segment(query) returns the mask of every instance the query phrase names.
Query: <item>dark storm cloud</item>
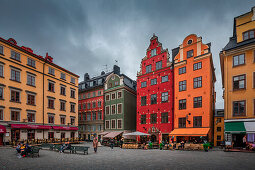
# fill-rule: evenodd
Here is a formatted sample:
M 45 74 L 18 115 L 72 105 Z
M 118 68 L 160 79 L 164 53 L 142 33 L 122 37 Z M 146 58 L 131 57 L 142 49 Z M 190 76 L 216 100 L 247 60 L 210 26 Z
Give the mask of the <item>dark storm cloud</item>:
M 186 36 L 193 33 L 203 37 L 203 43 L 212 43 L 212 50 L 217 79 L 216 87 L 217 95 L 217 108 L 223 108 L 221 77 L 219 62 L 219 52 L 226 44 L 229 38 L 232 34 L 233 20 L 234 17 L 249 11 L 255 4 L 250 1 L 245 1 L 229 0 L 223 1 L 187 0 L 183 1 L 143 0 L 130 1 L 112 0 L 89 1 L 77 0 L 35 0 L 19 0 L 15 1 L 9 0 L 0 0 L 0 36 L 7 39 L 11 37 L 15 38 L 19 45 L 30 46 L 38 55 L 43 55 L 47 52 L 54 57 L 54 62 L 59 65 L 81 76 L 80 81 L 82 81 L 84 72 L 89 72 L 92 76 L 97 75 L 104 69 L 106 64 L 111 68 L 117 59 L 122 72 L 136 80 L 136 74 L 139 70 L 141 60 L 145 55 L 146 50 L 149 44 L 149 40 L 153 33 L 157 35 L 164 48 L 168 48 L 171 56 L 171 49 L 178 47 Z

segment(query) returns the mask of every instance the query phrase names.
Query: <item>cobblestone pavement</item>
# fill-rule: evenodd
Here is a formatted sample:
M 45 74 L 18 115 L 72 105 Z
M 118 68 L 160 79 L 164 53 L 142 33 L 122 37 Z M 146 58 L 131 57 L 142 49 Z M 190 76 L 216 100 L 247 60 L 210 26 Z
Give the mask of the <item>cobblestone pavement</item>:
M 14 148 L 0 148 L 0 169 L 66 169 L 115 169 L 119 170 L 128 169 L 190 169 L 244 169 L 242 170 L 250 169 L 254 169 L 255 165 L 255 153 L 249 153 L 228 152 L 218 151 L 211 151 L 207 152 L 199 151 L 185 151 L 153 150 L 137 150 L 114 148 L 113 150 L 108 147 L 99 147 L 97 154 L 93 153 L 92 143 L 86 143 L 85 146 L 90 146 L 89 155 L 78 154 L 60 153 L 54 151 L 44 150 L 40 150 L 40 157 L 36 158 L 18 158 Z

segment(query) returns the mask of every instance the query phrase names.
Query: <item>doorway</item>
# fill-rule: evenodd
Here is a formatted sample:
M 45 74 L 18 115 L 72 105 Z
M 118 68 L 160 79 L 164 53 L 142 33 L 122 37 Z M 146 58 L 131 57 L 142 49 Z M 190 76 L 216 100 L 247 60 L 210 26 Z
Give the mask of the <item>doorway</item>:
M 169 135 L 167 134 L 162 134 L 162 141 L 166 142 L 164 143 L 169 143 Z
M 11 137 L 12 141 L 16 141 L 16 142 L 20 140 L 20 130 L 18 129 L 12 129 L 11 132 Z
M 233 147 L 238 148 L 246 147 L 245 146 L 243 142 L 243 136 L 244 138 L 245 134 L 234 134 L 232 135 L 233 141 Z
M 53 139 L 54 137 L 54 132 L 48 132 L 48 139 Z
M 0 146 L 3 146 L 3 134 L 0 134 Z
M 152 143 L 157 141 L 157 139 L 156 135 L 151 135 L 151 141 Z
M 61 139 L 64 139 L 65 137 L 65 132 L 62 132 L 61 135 Z
M 28 140 L 35 139 L 35 130 L 28 130 L 27 134 L 27 138 Z

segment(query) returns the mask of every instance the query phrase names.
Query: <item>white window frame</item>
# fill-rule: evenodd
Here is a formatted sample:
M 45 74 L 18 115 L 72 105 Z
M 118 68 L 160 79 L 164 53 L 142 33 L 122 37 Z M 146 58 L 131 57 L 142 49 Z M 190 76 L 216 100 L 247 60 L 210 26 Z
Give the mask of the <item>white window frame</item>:
M 111 119 L 111 129 L 117 129 L 116 124 L 116 119 Z M 112 121 L 115 121 L 115 128 L 112 127 L 113 123 Z
M 111 109 L 110 105 L 106 106 L 105 107 L 105 114 L 107 115 L 111 115 Z M 109 114 L 106 114 L 106 108 L 109 107 Z
M 105 101 L 110 101 L 111 99 L 111 95 L 110 94 L 106 94 L 105 97 Z M 107 96 L 109 96 L 109 100 L 107 100 Z
M 66 74 L 62 72 L 60 73 L 60 77 L 62 80 L 66 80 Z
M 36 61 L 30 57 L 27 57 L 27 65 L 28 65 L 32 67 L 36 68 Z M 34 66 L 29 64 L 28 60 L 29 62 L 29 60 L 34 61 L 32 62 L 31 63 L 35 62 L 34 63 Z
M 32 74 L 28 73 L 27 74 L 27 85 L 34 86 L 36 86 L 36 76 Z M 34 78 L 34 84 L 29 84 L 28 81 L 28 76 L 32 76 L 30 77 Z M 33 82 L 33 81 L 32 80 L 32 82 Z
M 20 122 L 21 121 L 20 117 L 21 119 L 21 110 L 11 109 L 10 112 L 10 121 L 15 122 Z M 19 112 L 19 120 L 15 121 L 17 120 L 12 120 L 11 112 L 13 111 L 18 112 Z
M 113 93 L 112 92 L 110 96 L 111 100 L 116 100 L 117 99 L 116 92 L 113 92 Z M 115 99 L 112 98 L 112 94 L 116 94 L 115 95 Z
M 28 92 L 26 93 L 27 99 L 27 104 L 28 102 L 28 95 L 33 95 L 35 100 L 34 102 L 36 106 L 36 94 L 35 94 Z
M 105 129 L 111 129 L 111 125 L 110 120 L 105 120 L 105 125 Z M 106 127 L 106 123 L 107 124 L 106 122 L 110 122 L 109 123 L 109 128 Z
M 123 92 L 121 91 L 117 91 L 117 99 L 121 99 L 123 96 Z M 118 93 L 120 92 L 121 93 L 121 97 L 118 97 Z
M 10 73 L 10 79 L 14 81 L 21 82 L 21 70 L 16 69 L 12 67 L 11 66 Z M 15 79 L 17 78 L 13 79 L 12 74 L 12 70 L 17 71 L 15 72 L 19 72 L 19 80 L 17 80 Z
M 117 105 L 117 109 L 115 110 L 117 110 L 117 114 L 122 114 L 123 110 L 122 107 L 122 103 L 118 103 Z M 119 113 L 119 111 L 118 106 L 121 105 L 121 113 Z
M 74 98 L 75 100 L 76 96 L 76 90 L 71 88 L 70 89 L 70 98 Z M 74 92 L 74 97 L 72 97 L 72 92 Z
M 35 123 L 36 121 L 36 112 L 27 111 L 27 122 L 30 123 Z M 30 122 L 28 122 L 28 114 L 34 114 L 34 121 Z
M 55 75 L 55 69 L 49 66 L 48 67 L 48 74 L 56 76 Z M 51 70 L 51 71 L 50 72 L 50 70 Z
M 1 98 L 0 99 L 0 100 L 4 100 L 4 87 L 2 86 L 0 86 L 1 90 L 2 88 L 2 93 L 3 97 Z
M 123 129 L 121 128 L 123 127 L 119 128 L 118 123 L 119 120 L 121 120 L 121 126 L 123 126 L 123 122 L 122 119 L 117 119 L 117 129 Z
M 17 90 L 12 88 L 10 88 L 10 101 L 11 99 L 11 93 L 12 91 L 19 92 L 19 101 L 17 102 L 21 102 L 21 90 Z M 17 101 L 13 101 L 11 102 L 15 102 Z
M 116 110 L 117 112 L 116 104 L 114 104 L 112 105 L 111 106 L 111 115 L 115 115 L 117 114 Z M 115 113 L 113 114 L 112 108 L 114 107 L 112 106 L 115 106 Z

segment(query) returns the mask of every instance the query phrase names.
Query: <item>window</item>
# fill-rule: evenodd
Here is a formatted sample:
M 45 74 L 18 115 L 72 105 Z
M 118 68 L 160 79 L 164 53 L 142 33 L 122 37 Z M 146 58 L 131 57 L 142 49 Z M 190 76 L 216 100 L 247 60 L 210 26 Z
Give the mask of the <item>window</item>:
M 217 140 L 221 140 L 221 136 L 219 135 L 217 135 Z
M 202 62 L 197 62 L 199 63 L 195 63 L 193 66 L 193 70 L 195 70 L 193 71 L 198 70 L 202 68 Z
M 4 66 L 0 64 L 0 77 L 4 77 Z
M 90 98 L 90 93 L 87 94 L 88 98 Z
M 186 73 L 186 65 L 185 67 L 179 68 L 179 75 Z
M 201 108 L 202 106 L 202 96 L 198 97 L 194 97 L 194 102 L 193 100 L 194 103 L 193 104 L 194 108 Z
M 151 79 L 151 85 L 156 85 L 157 83 L 157 78 L 153 79 Z
M 168 76 L 166 75 L 167 76 L 162 76 L 161 81 L 163 83 L 168 81 Z
M 255 88 L 255 72 L 253 72 L 253 88 Z
M 90 82 L 89 83 L 89 87 L 93 87 L 93 81 L 92 81 Z
M 70 103 L 70 112 L 76 113 L 75 112 L 75 103 Z
M 106 96 L 106 101 L 109 101 L 110 99 L 110 95 L 108 93 Z
M 93 102 L 92 105 L 93 108 L 96 108 L 96 102 Z
M 151 104 L 157 104 L 157 94 L 152 94 L 151 97 Z
M 20 71 L 19 71 L 15 69 L 11 69 L 11 80 L 17 81 L 20 82 Z
M 70 96 L 71 98 L 75 98 L 75 91 L 76 90 L 72 89 L 70 91 Z
M 11 90 L 11 101 L 14 102 L 20 102 L 20 92 L 19 91 Z
M 217 119 L 216 123 L 220 123 L 221 122 L 221 118 L 217 118 Z
M 27 65 L 31 66 L 35 68 L 36 67 L 35 63 L 35 59 L 34 61 L 33 59 L 28 57 L 27 60 Z
M 254 34 L 255 34 L 255 30 L 250 30 L 243 33 L 243 40 L 245 40 L 250 39 L 255 37 Z
M 64 101 L 60 101 L 60 109 L 61 111 L 65 111 L 66 109 L 66 102 Z
M 48 84 L 48 91 L 53 92 L 55 92 L 55 83 L 51 81 L 49 81 Z
M 110 122 L 111 121 L 107 120 L 105 122 L 105 129 L 109 129 L 110 127 Z
M 146 102 L 147 98 L 146 96 L 142 96 L 141 99 L 141 106 L 146 106 Z
M 187 43 L 190 44 L 193 42 L 191 39 L 190 40 L 189 39 Z
M 141 88 L 143 88 L 147 86 L 147 82 L 145 81 L 143 82 L 141 82 Z
M 234 56 L 233 59 L 233 66 L 236 66 L 245 64 L 245 54 L 239 54 L 241 55 Z
M 18 111 L 11 111 L 11 120 L 14 121 L 20 121 L 20 112 Z
M 48 123 L 54 124 L 54 115 L 48 115 Z
M 217 132 L 221 132 L 221 127 L 217 127 Z
M 167 102 L 168 100 L 168 92 L 164 92 L 161 94 L 161 98 L 162 102 Z
M 186 118 L 185 117 L 183 118 L 179 118 L 179 123 L 178 121 L 179 125 L 179 128 L 186 128 Z
M 153 124 L 157 123 L 157 114 L 151 114 L 150 117 L 150 123 Z
M 168 113 L 161 113 L 161 123 L 168 123 Z
M 65 96 L 66 94 L 66 87 L 64 86 L 60 86 L 60 94 Z
M 52 75 L 55 75 L 55 69 L 51 67 L 48 67 L 48 73 Z
M 114 82 L 115 86 L 116 86 L 120 83 L 117 81 Z
M 35 122 L 35 113 L 27 113 L 27 118 L 28 122 Z
M 116 114 L 116 105 L 112 105 L 111 108 L 111 114 Z
M 98 96 L 101 96 L 101 91 L 98 91 Z
M 0 120 L 3 120 L 4 118 L 3 111 L 4 110 L 0 109 Z
M 61 77 L 60 78 L 64 80 L 66 80 L 66 74 L 62 73 L 61 72 Z
M 20 61 L 20 54 L 14 51 L 11 51 L 11 58 L 15 60 Z
M 193 84 L 194 88 L 198 88 L 202 87 L 202 77 L 197 77 L 193 79 L 195 81 L 193 83 L 195 84 Z
M 98 107 L 101 107 L 101 101 L 98 101 Z
M 83 94 L 83 99 L 86 99 L 86 94 Z
M 102 79 L 98 79 L 98 85 L 102 84 Z
M 186 108 L 186 99 L 181 99 L 183 100 L 179 100 L 179 110 L 187 109 Z
M 122 113 L 122 104 L 117 104 L 117 111 L 118 109 L 117 113 L 120 114 Z
M 109 83 L 109 88 L 112 88 L 112 83 Z
M 0 99 L 4 99 L 4 94 L 3 89 L 4 88 L 0 87 Z
M 180 81 L 179 84 L 179 92 L 184 91 L 186 91 L 186 80 L 182 81 Z
M 193 55 L 193 50 L 189 50 L 188 52 L 187 50 L 187 58 L 193 57 L 194 53 Z
M 116 121 L 117 120 L 113 119 L 111 121 L 111 129 L 115 129 L 116 127 Z
M 109 115 L 110 114 L 110 110 L 109 106 L 107 106 L 105 107 L 106 113 L 106 115 Z
M 27 85 L 34 86 L 35 86 L 35 76 L 31 75 L 32 74 L 27 74 Z
M 111 95 L 111 100 L 112 100 L 116 99 L 116 95 L 117 94 L 113 93 Z
M 30 105 L 35 105 L 35 95 L 31 94 L 27 94 L 27 104 Z
M 141 115 L 141 124 L 146 124 L 146 115 Z
M 71 81 L 70 82 L 74 84 L 75 84 L 75 78 L 73 77 L 71 77 Z
M 91 113 L 87 113 L 87 120 L 90 121 L 91 121 Z
M 86 109 L 86 105 L 87 104 L 83 103 L 83 109 Z
M 122 128 L 122 119 L 118 119 L 117 122 L 117 128 L 120 129 Z
M 0 54 L 3 54 L 3 46 L 0 46 Z
M 122 92 L 120 91 L 116 94 L 118 94 L 118 99 L 122 97 Z
M 158 70 L 162 68 L 162 61 L 158 61 L 160 62 L 156 62 L 156 70 Z
M 54 109 L 54 99 L 48 99 L 48 108 L 53 109 Z
M 98 120 L 102 120 L 102 111 L 98 111 Z
M 239 76 L 234 76 L 233 79 L 233 90 L 247 89 L 246 88 L 246 75 L 237 75 Z
M 65 118 L 66 117 L 62 116 L 60 118 L 60 122 L 63 126 L 65 123 Z
M 233 104 L 233 116 L 245 116 L 246 112 L 246 101 L 234 101 Z
M 194 117 L 193 118 L 193 127 L 202 127 L 202 116 L 196 116 Z
M 151 50 L 151 57 L 155 56 L 156 54 L 156 49 L 157 48 Z
M 92 120 L 96 120 L 96 112 L 94 112 L 96 111 L 92 112 Z
M 146 73 L 150 73 L 151 71 L 151 65 L 147 65 L 149 66 L 146 66 Z
M 253 106 L 254 114 L 255 116 L 255 98 L 253 101 L 254 108 Z
M 93 92 L 93 97 L 96 97 L 96 92 Z

